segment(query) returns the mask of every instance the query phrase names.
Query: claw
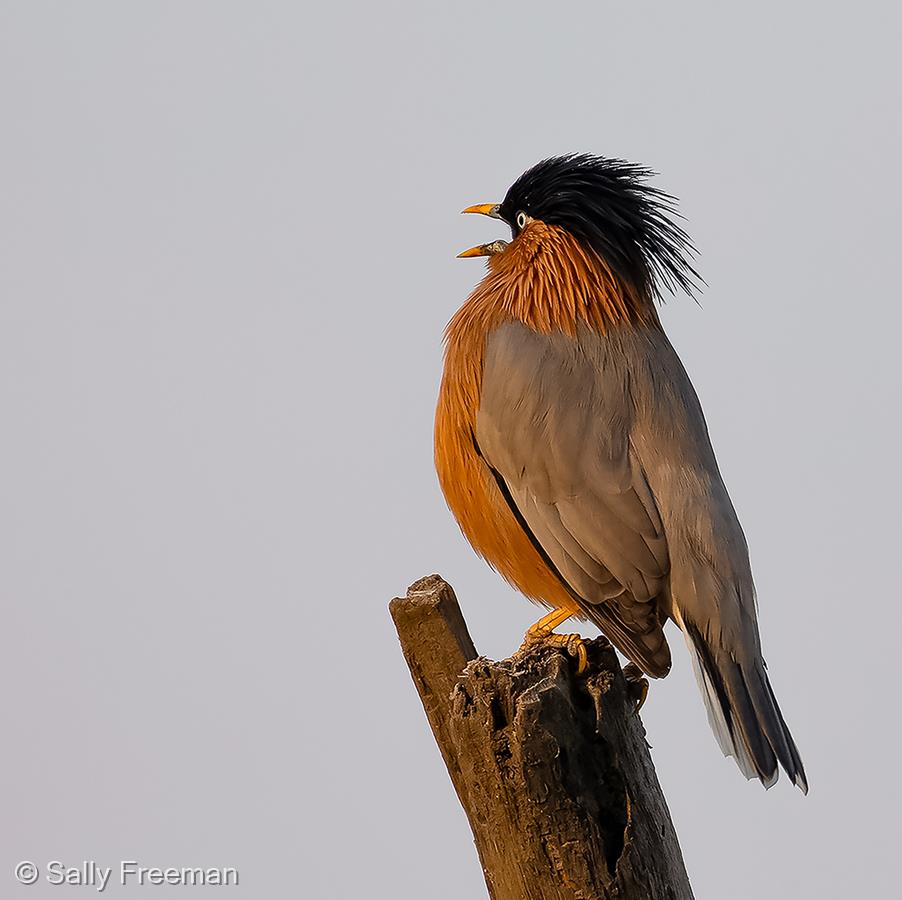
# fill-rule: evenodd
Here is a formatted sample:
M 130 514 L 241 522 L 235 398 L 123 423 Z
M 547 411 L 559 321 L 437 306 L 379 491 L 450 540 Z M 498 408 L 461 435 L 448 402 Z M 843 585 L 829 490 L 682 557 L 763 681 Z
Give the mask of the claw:
M 528 637 L 521 648 L 521 652 L 537 644 L 545 644 L 564 648 L 570 656 L 575 658 L 577 662 L 577 674 L 581 674 L 587 669 L 587 654 L 585 640 L 578 634 L 559 635 L 555 634 L 549 634 L 543 637 Z
M 544 643 L 565 648 L 569 655 L 577 659 L 577 675 L 585 672 L 588 664 L 586 647 L 584 639 L 577 634 L 560 635 L 553 633 L 553 629 L 564 622 L 573 615 L 573 611 L 565 608 L 561 608 L 552 611 L 537 622 L 528 630 L 521 646 L 514 656 L 518 657 L 523 655 L 532 647 L 538 644 Z
M 577 634 L 567 635 L 569 639 L 566 646 L 569 654 L 576 657 L 577 661 L 577 674 L 583 674 L 587 667 L 587 653 L 585 641 Z
M 638 714 L 646 699 L 649 691 L 649 683 L 640 668 L 631 662 L 626 665 L 623 669 L 623 673 L 627 684 L 627 689 L 630 696 L 635 702 L 634 714 Z

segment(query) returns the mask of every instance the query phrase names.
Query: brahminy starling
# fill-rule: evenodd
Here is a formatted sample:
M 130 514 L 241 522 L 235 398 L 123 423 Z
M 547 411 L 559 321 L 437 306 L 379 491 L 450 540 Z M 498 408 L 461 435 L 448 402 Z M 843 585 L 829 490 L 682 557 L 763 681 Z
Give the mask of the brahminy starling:
M 498 218 L 510 227 L 512 238 L 478 246 L 459 255 L 487 257 L 487 274 L 449 323 L 435 427 L 435 459 L 441 487 L 452 511 L 472 548 L 523 594 L 552 610 L 528 631 L 524 646 L 549 640 L 567 647 L 584 669 L 585 649 L 578 635 L 555 635 L 552 630 L 572 616 L 591 620 L 622 654 L 649 677 L 664 677 L 672 665 L 663 625 L 672 618 L 685 637 L 713 730 L 725 754 L 734 756 L 742 772 L 769 787 L 778 779 L 778 762 L 797 786 L 808 791 L 803 765 L 769 682 L 759 637 L 755 593 L 746 540 L 720 473 L 697 395 L 661 324 L 656 305 L 666 290 L 693 293 L 701 281 L 691 262 L 696 252 L 676 218 L 674 198 L 650 184 L 651 171 L 625 161 L 588 155 L 571 155 L 544 160 L 517 178 L 500 204 L 481 204 L 463 210 Z

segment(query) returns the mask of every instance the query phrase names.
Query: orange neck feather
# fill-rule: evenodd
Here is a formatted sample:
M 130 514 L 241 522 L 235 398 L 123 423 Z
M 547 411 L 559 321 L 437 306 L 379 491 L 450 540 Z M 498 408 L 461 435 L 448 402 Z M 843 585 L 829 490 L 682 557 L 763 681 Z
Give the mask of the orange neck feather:
M 577 241 L 561 228 L 534 221 L 528 225 L 503 253 L 490 257 L 487 274 L 449 325 L 448 338 L 460 325 L 475 324 L 474 318 L 487 329 L 506 319 L 517 319 L 541 334 L 557 330 L 575 337 L 578 324 L 583 323 L 604 334 L 613 327 L 627 324 L 660 327 L 658 316 L 651 299 L 615 277 L 603 260 L 595 253 L 583 249 Z

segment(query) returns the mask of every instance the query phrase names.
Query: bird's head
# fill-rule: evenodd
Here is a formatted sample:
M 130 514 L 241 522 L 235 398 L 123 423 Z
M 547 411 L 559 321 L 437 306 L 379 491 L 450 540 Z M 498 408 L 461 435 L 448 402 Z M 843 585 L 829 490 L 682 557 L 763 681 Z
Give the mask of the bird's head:
M 675 221 L 675 200 L 646 182 L 654 173 L 643 167 L 621 160 L 589 155 L 568 155 L 544 160 L 527 171 L 515 181 L 500 204 L 481 204 L 469 207 L 462 212 L 483 214 L 505 221 L 511 227 L 512 241 L 498 240 L 463 251 L 459 257 L 497 256 L 508 252 L 533 223 L 559 227 L 586 249 L 598 255 L 612 274 L 638 293 L 648 298 L 661 297 L 662 290 L 683 290 L 691 295 L 701 280 L 690 261 L 695 252 L 688 235 Z

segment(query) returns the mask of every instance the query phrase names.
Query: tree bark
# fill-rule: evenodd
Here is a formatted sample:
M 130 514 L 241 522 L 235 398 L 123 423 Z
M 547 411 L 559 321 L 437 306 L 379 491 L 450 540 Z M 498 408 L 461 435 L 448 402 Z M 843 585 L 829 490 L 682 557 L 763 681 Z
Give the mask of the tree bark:
M 451 587 L 435 574 L 412 584 L 406 598 L 393 600 L 390 607 L 408 666 L 455 788 L 469 819 L 491 900 L 691 900 L 692 894 L 676 835 L 651 760 L 635 701 L 610 644 L 603 637 L 587 643 L 589 670 L 576 676 L 576 663 L 562 649 L 542 644 L 521 657 L 495 662 L 478 656 Z

